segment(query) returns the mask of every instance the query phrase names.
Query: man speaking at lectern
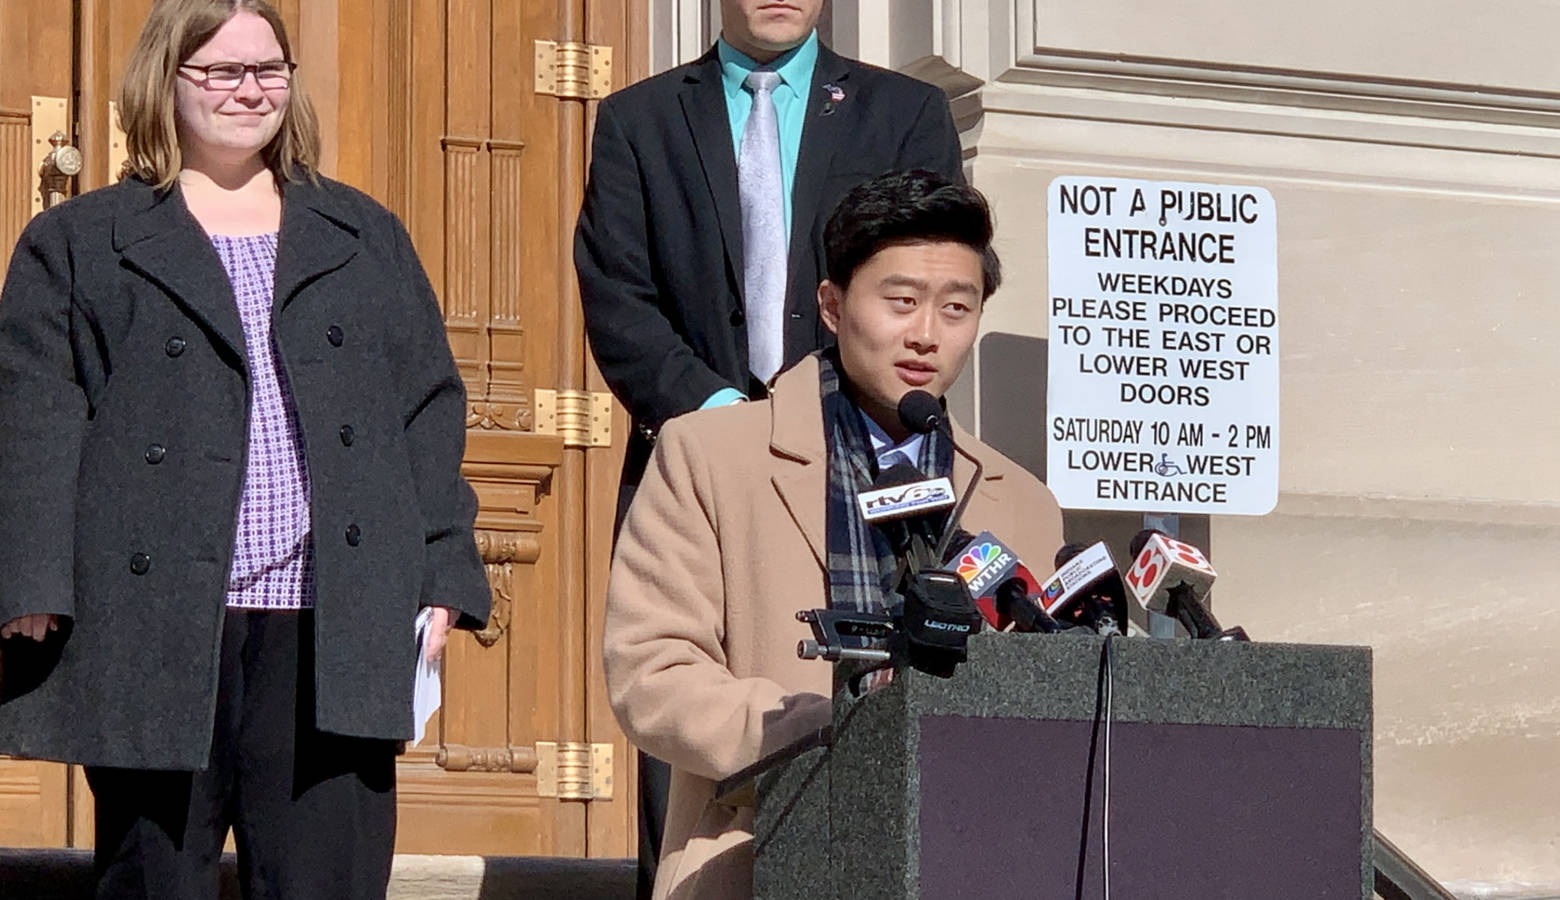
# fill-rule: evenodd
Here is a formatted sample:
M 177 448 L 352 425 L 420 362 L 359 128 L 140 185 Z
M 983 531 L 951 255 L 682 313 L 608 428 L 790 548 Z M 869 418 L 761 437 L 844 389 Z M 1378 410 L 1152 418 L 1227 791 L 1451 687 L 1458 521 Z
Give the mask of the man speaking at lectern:
M 978 332 L 983 305 L 1001 280 L 988 208 L 979 192 L 927 171 L 878 176 L 847 193 L 824 232 L 827 278 L 818 289 L 819 314 L 838 346 L 809 356 L 778 378 L 767 400 L 699 411 L 666 423 L 618 540 L 609 583 L 604 643 L 606 677 L 613 710 L 632 741 L 674 768 L 655 898 L 743 897 L 751 894 L 753 810 L 715 803 L 714 784 L 830 721 L 830 664 L 796 657 L 797 642 L 811 633 L 795 616 L 797 610 L 825 606 L 881 612 L 888 604 L 896 560 L 885 536 L 864 521 L 854 498 L 871 486 L 879 471 L 901 461 L 918 466 L 927 477 L 950 476 L 959 497 L 973 488 L 962 527 L 998 534 L 1024 559 L 1049 559 L 1062 540 L 1060 511 L 1052 494 L 1032 476 L 958 427 L 917 436 L 898 422 L 898 400 L 915 388 L 941 398 L 963 368 Z M 976 459 L 983 473 L 972 486 Z

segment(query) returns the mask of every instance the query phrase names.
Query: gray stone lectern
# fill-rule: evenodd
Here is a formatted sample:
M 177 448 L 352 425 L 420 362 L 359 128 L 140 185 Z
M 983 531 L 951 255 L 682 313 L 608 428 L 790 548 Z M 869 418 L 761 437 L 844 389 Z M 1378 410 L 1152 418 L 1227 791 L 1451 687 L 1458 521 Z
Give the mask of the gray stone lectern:
M 1106 859 L 1111 896 L 1162 900 L 1370 898 L 1372 889 L 1371 754 L 1371 661 L 1369 648 L 1116 638 L 1111 654 L 1109 695 L 1103 690 L 1104 640 L 1090 636 L 986 634 L 971 639 L 969 662 L 947 681 L 908 671 L 866 697 L 837 699 L 831 743 L 806 750 L 758 775 L 755 832 L 755 896 L 760 900 L 906 898 L 1096 898 L 1105 896 Z

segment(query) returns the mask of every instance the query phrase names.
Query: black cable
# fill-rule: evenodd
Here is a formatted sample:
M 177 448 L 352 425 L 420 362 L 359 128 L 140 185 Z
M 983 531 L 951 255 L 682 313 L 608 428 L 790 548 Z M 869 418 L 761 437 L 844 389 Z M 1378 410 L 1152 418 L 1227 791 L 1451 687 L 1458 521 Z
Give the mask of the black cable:
M 953 442 L 950 431 L 946 433 L 956 453 L 963 456 L 974 464 L 974 472 L 963 494 L 947 520 L 942 533 L 933 552 L 933 566 L 940 565 L 947 555 L 949 547 L 968 503 L 979 485 L 984 469 L 981 461 Z
M 1110 865 L 1111 861 L 1110 842 L 1112 725 L 1113 721 L 1112 703 L 1113 699 L 1114 639 L 1117 634 L 1109 634 L 1105 636 L 1104 661 L 1104 719 L 1104 765 L 1102 809 L 1102 858 L 1103 900 L 1110 900 Z
M 1089 831 L 1092 808 L 1092 800 L 1095 765 L 1101 730 L 1109 694 L 1110 678 L 1111 643 L 1108 637 L 1102 646 L 1097 680 L 1096 707 L 1092 725 L 1085 780 L 1083 810 L 1079 850 L 1075 881 L 1075 900 L 1082 900 L 1084 892 Z

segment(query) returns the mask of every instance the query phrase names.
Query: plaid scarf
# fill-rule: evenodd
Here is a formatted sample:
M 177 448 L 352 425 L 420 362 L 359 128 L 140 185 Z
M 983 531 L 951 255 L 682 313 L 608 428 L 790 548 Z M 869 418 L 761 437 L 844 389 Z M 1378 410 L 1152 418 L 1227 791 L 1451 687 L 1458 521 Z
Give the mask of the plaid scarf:
M 899 566 L 893 547 L 881 529 L 870 526 L 860 513 L 855 495 L 870 488 L 879 473 L 861 411 L 841 388 L 837 351 L 832 348 L 819 353 L 820 390 L 827 457 L 826 518 L 825 532 L 830 608 L 872 612 L 885 612 L 897 587 L 894 582 Z M 918 462 L 921 471 L 946 476 L 952 473 L 952 444 L 942 432 L 933 431 L 922 440 Z

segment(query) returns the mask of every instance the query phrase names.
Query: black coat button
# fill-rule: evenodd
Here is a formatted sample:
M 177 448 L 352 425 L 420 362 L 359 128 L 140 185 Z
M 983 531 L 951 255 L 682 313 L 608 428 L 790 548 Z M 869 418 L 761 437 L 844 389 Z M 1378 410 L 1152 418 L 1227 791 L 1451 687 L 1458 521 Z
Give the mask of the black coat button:
M 739 327 L 743 325 L 745 321 L 745 317 L 744 312 L 740 309 L 732 311 L 729 318 L 732 326 Z
M 358 525 L 354 524 L 349 524 L 345 531 L 345 538 L 349 546 L 357 547 L 361 541 L 361 531 Z
M 144 575 L 149 571 L 151 560 L 147 554 L 143 553 L 134 553 L 130 560 L 130 571 L 136 575 Z
M 330 325 L 326 332 L 327 339 L 332 346 L 337 347 L 343 346 L 344 338 L 344 331 L 337 325 Z
M 353 444 L 355 437 L 354 428 L 350 425 L 343 425 L 339 431 L 339 436 L 343 445 L 349 447 Z
M 145 450 L 145 458 L 147 463 L 155 465 L 163 461 L 166 456 L 166 451 L 165 447 L 157 443 L 153 443 Z
M 187 345 L 185 340 L 177 335 L 168 339 L 165 345 L 165 352 L 168 357 L 178 357 L 183 353 Z

